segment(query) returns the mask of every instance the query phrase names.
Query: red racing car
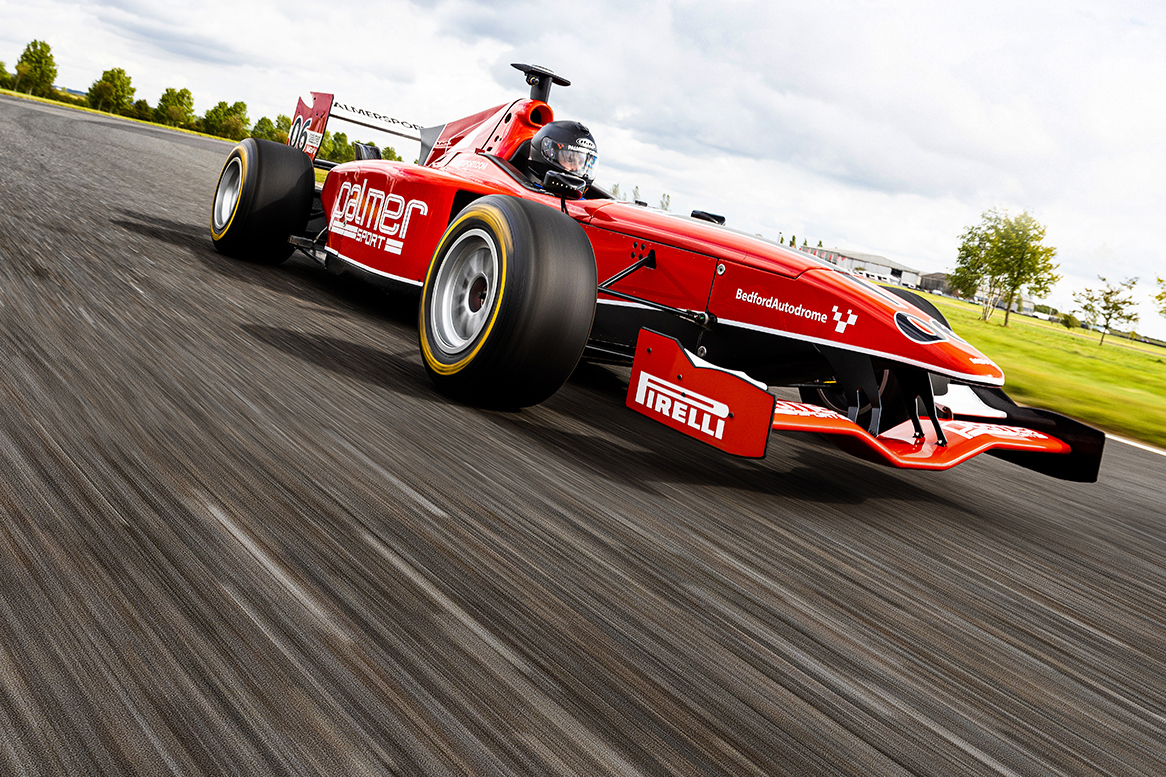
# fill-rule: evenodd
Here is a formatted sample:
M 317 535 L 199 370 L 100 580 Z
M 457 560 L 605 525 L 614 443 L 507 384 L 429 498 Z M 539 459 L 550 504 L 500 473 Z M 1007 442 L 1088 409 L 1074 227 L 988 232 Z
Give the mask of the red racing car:
M 698 210 L 686 217 L 615 199 L 592 182 L 597 142 L 578 121 L 556 121 L 548 99 L 552 84 L 570 83 L 540 66 L 519 65 L 531 95 L 437 127 L 423 128 L 334 101 L 333 95 L 313 93 L 313 105 L 299 104 L 287 145 L 247 138 L 230 152 L 218 181 L 210 222 L 217 250 L 240 259 L 278 264 L 298 250 L 334 271 L 353 271 L 382 282 L 420 288 L 419 339 L 424 365 L 439 391 L 475 406 L 524 407 L 544 401 L 562 386 L 581 359 L 632 365 L 627 404 L 632 409 L 734 455 L 763 457 L 773 430 L 827 433 L 842 449 L 873 461 L 910 469 L 947 469 L 983 451 L 1062 479 L 1091 482 L 1097 479 L 1105 434 L 1061 415 L 1015 405 L 1001 389 L 1005 375 L 995 363 L 957 336 L 931 302 L 905 289 L 877 286 L 802 252 L 724 227 L 724 218 Z M 357 161 L 336 165 L 314 159 L 330 116 L 420 140 L 419 164 L 385 161 L 374 148 L 356 144 Z M 768 386 L 798 387 L 801 402 L 778 400 Z M 328 170 L 323 186 L 316 184 L 312 165 Z

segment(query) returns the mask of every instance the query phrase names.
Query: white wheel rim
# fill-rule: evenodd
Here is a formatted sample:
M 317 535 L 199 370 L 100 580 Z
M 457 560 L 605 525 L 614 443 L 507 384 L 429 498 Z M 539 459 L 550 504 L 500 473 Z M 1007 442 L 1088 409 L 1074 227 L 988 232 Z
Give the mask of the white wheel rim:
M 446 354 L 455 354 L 473 342 L 485 328 L 495 303 L 499 266 L 498 253 L 493 238 L 482 229 L 471 229 L 459 236 L 450 248 L 436 275 L 431 308 L 431 320 L 437 343 Z
M 242 182 L 242 164 L 240 158 L 236 156 L 229 161 L 221 177 L 216 191 L 213 212 L 214 227 L 216 232 L 222 232 L 231 219 L 239 199 Z

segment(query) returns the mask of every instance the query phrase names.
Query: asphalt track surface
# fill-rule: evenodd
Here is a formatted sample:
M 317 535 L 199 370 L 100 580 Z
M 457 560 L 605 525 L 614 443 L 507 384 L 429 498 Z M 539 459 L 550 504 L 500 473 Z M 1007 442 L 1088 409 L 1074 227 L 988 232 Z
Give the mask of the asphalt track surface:
M 1111 442 L 1097 485 L 1066 484 L 984 457 L 942 474 L 903 473 L 851 459 L 815 437 L 777 437 L 764 461 L 734 460 L 623 409 L 626 372 L 586 365 L 545 405 L 515 413 L 487 412 L 451 403 L 432 391 L 417 355 L 416 299 L 386 295 L 297 259 L 273 269 L 222 258 L 208 240 L 209 200 L 228 144 L 0 96 L 0 774 L 580 775 L 1166 775 L 1166 457 Z

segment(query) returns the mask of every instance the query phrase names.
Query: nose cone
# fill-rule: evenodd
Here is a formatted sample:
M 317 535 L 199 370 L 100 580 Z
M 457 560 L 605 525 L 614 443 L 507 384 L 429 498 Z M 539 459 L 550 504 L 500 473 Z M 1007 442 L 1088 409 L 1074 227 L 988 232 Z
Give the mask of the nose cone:
M 907 301 L 865 280 L 837 270 L 815 268 L 806 272 L 798 279 L 813 296 L 826 295 L 830 300 L 832 326 L 828 331 L 828 337 L 835 345 L 923 368 L 948 377 L 983 385 L 1002 386 L 1006 377 L 999 366 L 930 314 Z
M 810 343 L 846 349 L 914 366 L 968 383 L 992 386 L 1004 385 L 1004 373 L 996 364 L 926 312 L 890 292 L 804 253 L 702 221 L 611 201 L 601 201 L 592 211 L 589 225 L 646 239 L 718 259 L 707 308 L 722 323 Z M 663 274 L 680 272 L 678 267 L 664 263 L 656 272 Z
M 861 278 L 820 263 L 814 263 L 794 275 L 787 266 L 759 253 L 743 255 L 740 260 L 720 262 L 709 303 L 710 311 L 723 323 L 760 331 L 818 345 L 834 347 L 917 367 L 967 383 L 990 386 L 1004 385 L 1004 373 L 995 363 L 926 312 L 897 296 Z

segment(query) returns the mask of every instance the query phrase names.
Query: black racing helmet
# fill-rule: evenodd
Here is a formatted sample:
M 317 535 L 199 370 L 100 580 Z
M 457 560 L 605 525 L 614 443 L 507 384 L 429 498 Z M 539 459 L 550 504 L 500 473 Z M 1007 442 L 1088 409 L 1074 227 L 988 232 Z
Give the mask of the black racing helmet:
M 597 158 L 596 144 L 587 127 L 576 121 L 555 121 L 545 125 L 532 139 L 529 158 L 531 168 L 541 175 L 545 175 L 548 169 L 563 171 L 583 178 L 589 182 L 593 181 L 593 171 Z

